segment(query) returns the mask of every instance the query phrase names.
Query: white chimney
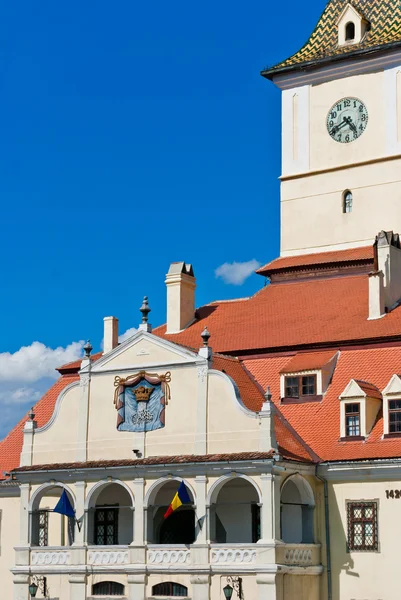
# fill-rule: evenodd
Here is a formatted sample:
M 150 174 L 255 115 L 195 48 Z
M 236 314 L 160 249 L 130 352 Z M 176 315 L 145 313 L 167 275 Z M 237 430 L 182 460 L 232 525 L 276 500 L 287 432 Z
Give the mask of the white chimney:
M 104 323 L 103 354 L 107 353 L 114 349 L 118 344 L 118 318 L 112 317 L 104 317 Z
M 382 271 L 384 278 L 383 282 L 384 288 L 384 301 L 386 309 L 390 311 L 400 304 L 401 296 L 401 256 L 400 239 L 399 235 L 392 232 L 381 231 L 377 236 L 375 246 L 377 265 L 377 270 Z
M 381 318 L 385 315 L 384 288 L 383 282 L 384 278 L 382 271 L 376 271 L 369 274 L 369 320 L 375 320 Z
M 172 263 L 166 276 L 167 296 L 167 329 L 166 333 L 177 333 L 185 328 L 194 320 L 195 312 L 195 296 L 196 282 L 192 265 L 182 262 Z

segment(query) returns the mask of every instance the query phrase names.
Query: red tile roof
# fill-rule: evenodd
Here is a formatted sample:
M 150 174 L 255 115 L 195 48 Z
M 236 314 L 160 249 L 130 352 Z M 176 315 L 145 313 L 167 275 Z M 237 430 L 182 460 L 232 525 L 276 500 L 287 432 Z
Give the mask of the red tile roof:
M 197 312 L 198 319 L 184 331 L 177 334 L 167 334 L 165 325 L 154 330 L 154 334 L 179 344 L 192 347 L 200 347 L 202 330 L 207 326 L 211 334 L 210 344 L 216 352 L 228 353 L 238 355 L 248 352 L 257 353 L 265 349 L 278 350 L 315 345 L 336 346 L 343 342 L 351 341 L 376 340 L 387 337 L 401 339 L 401 307 L 397 308 L 380 320 L 368 321 L 368 275 L 359 275 L 336 278 L 296 281 L 268 285 L 250 299 L 233 302 L 217 302 L 200 308 Z
M 288 357 L 270 357 L 244 360 L 246 367 L 263 386 L 270 386 L 273 396 L 273 400 L 289 423 L 316 454 L 326 461 L 334 461 L 385 458 L 401 458 L 401 439 L 397 438 L 382 439 L 383 433 L 383 421 L 382 414 L 379 415 L 371 433 L 365 441 L 340 442 L 340 403 L 339 398 L 352 378 L 367 385 L 371 394 L 374 389 L 383 391 L 393 374 L 401 371 L 401 347 L 390 347 L 388 348 L 369 348 L 358 350 L 347 350 L 341 351 L 331 383 L 321 402 L 287 405 L 280 405 L 280 373 L 288 361 Z M 366 384 L 367 379 L 372 383 Z
M 20 456 L 23 444 L 23 429 L 28 417 L 24 417 L 9 433 L 0 443 L 0 480 L 5 472 L 9 472 L 20 464 Z M 61 391 L 71 383 L 79 379 L 78 375 L 68 375 L 60 378 L 46 393 L 38 402 L 35 406 L 34 410 L 35 414 L 35 419 L 40 427 L 47 423 L 52 415 L 56 401 Z
M 281 372 L 284 373 L 292 373 L 309 370 L 320 369 L 336 356 L 336 351 L 330 350 L 332 351 L 307 353 L 298 353 L 286 363 Z
M 266 275 L 281 271 L 306 269 L 314 267 L 322 267 L 326 265 L 350 263 L 373 263 L 374 259 L 374 250 L 372 245 L 365 247 L 355 248 L 339 251 L 335 251 L 305 255 L 286 257 L 281 257 L 270 262 L 256 271 L 259 274 Z
M 366 396 L 371 398 L 382 399 L 382 395 L 379 389 L 374 385 L 365 381 L 355 380 L 355 381 L 366 395 Z

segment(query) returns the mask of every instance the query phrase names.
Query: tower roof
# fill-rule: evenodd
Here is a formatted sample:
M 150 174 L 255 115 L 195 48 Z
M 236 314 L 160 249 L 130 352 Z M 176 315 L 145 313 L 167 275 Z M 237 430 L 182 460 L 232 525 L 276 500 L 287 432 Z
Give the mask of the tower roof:
M 318 66 L 317 64 L 345 58 L 351 55 L 357 55 L 363 53 L 388 49 L 394 46 L 401 45 L 401 0 L 354 0 L 350 2 L 346 0 L 329 0 L 323 13 L 308 41 L 300 50 L 288 59 L 262 71 L 263 76 L 270 79 L 276 74 L 296 69 L 302 65 L 302 68 Z M 350 4 L 370 25 L 370 30 L 366 32 L 361 42 L 356 44 L 339 46 L 338 41 L 338 20 L 345 9 Z

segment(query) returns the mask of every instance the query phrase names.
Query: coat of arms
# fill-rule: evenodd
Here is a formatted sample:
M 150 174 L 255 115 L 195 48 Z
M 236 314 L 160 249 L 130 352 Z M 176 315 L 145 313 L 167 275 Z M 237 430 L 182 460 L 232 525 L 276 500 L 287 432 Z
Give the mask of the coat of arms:
M 163 375 L 152 374 L 142 371 L 135 375 L 132 375 L 126 378 L 115 377 L 115 387 L 114 404 L 118 412 L 117 423 L 117 430 L 122 431 L 143 432 L 156 430 L 165 426 L 165 408 L 170 398 L 170 391 L 169 384 L 171 380 L 171 373 L 169 372 Z

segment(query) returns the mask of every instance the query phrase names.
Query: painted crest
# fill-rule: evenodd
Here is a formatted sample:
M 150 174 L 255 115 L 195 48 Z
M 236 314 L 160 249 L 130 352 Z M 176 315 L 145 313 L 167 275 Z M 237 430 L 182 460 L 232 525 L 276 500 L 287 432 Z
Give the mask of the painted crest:
M 117 422 L 117 428 L 119 431 L 142 432 L 156 430 L 165 427 L 165 408 L 170 398 L 170 389 L 169 384 L 171 380 L 171 372 L 161 375 L 153 374 L 142 371 L 137 374 L 125 378 L 115 377 L 115 387 L 114 404 L 118 413 Z

